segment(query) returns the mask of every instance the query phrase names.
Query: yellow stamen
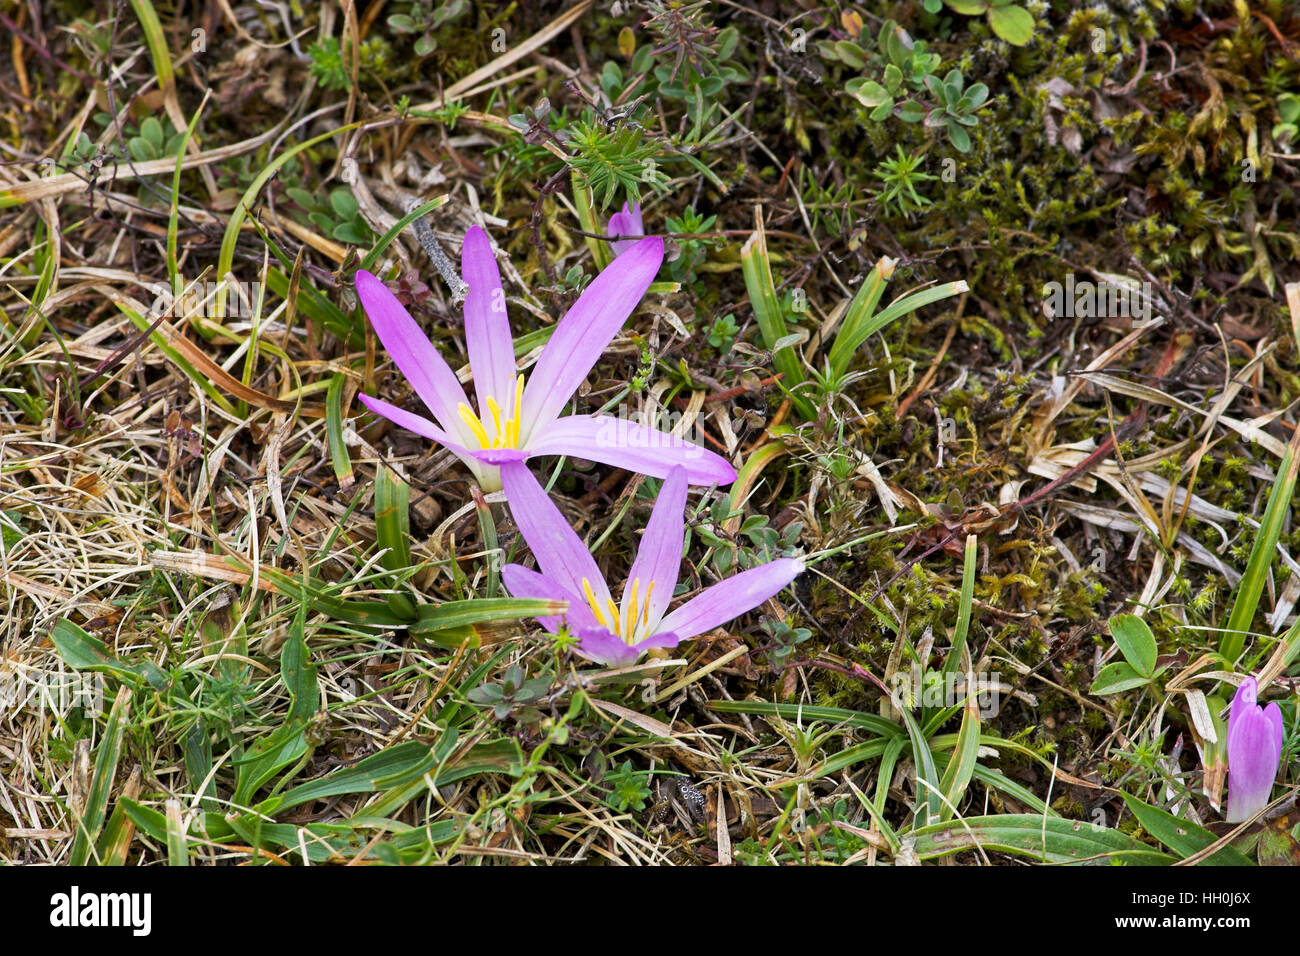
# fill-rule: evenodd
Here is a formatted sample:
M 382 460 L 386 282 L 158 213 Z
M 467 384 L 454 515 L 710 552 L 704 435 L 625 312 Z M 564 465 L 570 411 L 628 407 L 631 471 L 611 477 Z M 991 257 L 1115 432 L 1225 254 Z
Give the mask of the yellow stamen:
M 518 447 L 519 443 L 522 414 L 522 402 L 525 383 L 524 374 L 519 374 L 516 380 L 514 400 L 512 411 L 512 417 L 510 421 L 512 447 Z
M 582 584 L 585 596 L 591 609 L 599 624 L 608 630 L 609 626 L 599 606 L 599 603 L 588 579 L 584 578 Z
M 461 403 L 458 408 L 460 416 L 480 443 L 481 447 L 486 448 L 490 447 L 489 439 L 483 426 L 470 408 L 466 404 Z
M 496 437 L 493 441 L 492 447 L 497 448 L 502 447 L 501 410 L 499 405 L 493 397 L 490 396 L 485 400 L 493 419 Z
M 626 622 L 623 632 L 626 636 L 631 637 L 634 631 L 635 625 L 640 615 L 637 598 L 639 586 L 639 579 L 633 579 L 630 594 L 625 608 Z
M 642 618 L 644 623 L 648 626 L 649 606 L 654 587 L 655 582 L 651 580 L 647 589 L 644 603 L 642 607 Z
M 491 417 L 493 437 L 489 437 L 488 431 L 484 424 L 485 420 L 476 415 L 468 405 L 461 403 L 458 408 L 459 415 L 469 428 L 481 447 L 486 449 L 519 448 L 521 434 L 522 400 L 525 382 L 524 374 L 519 374 L 515 380 L 514 397 L 510 417 L 505 417 L 500 404 L 494 396 L 487 397 L 484 402 Z
M 608 611 L 613 622 L 613 631 L 621 636 L 623 635 L 621 624 L 621 618 L 619 610 L 612 598 L 607 598 L 606 601 Z

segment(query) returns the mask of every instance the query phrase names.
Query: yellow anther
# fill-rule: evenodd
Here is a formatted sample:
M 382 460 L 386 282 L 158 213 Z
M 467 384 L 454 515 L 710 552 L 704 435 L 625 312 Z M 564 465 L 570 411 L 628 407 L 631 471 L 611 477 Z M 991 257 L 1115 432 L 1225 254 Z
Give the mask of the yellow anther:
M 480 419 L 466 404 L 461 403 L 458 408 L 459 415 L 470 429 L 482 448 L 518 448 L 521 434 L 521 419 L 522 399 L 525 377 L 521 374 L 516 377 L 513 403 L 510 417 L 505 417 L 500 404 L 495 397 L 488 396 L 484 402 L 491 417 L 493 437 L 489 437 L 488 431 L 484 426 L 484 420 Z
M 480 443 L 481 447 L 486 448 L 490 447 L 489 439 L 483 426 L 470 408 L 466 404 L 461 403 L 458 408 L 460 416 Z
M 522 415 L 522 404 L 525 381 L 523 374 L 519 374 L 516 380 L 514 402 L 512 409 L 512 417 L 509 423 L 511 447 L 518 447 L 520 435 L 520 430 Z
M 644 624 L 649 625 L 649 606 L 655 583 L 652 579 L 648 586 L 642 610 L 642 617 Z
M 496 438 L 493 440 L 492 447 L 497 448 L 502 447 L 502 427 L 501 410 L 499 405 L 494 398 L 489 396 L 486 400 L 486 403 L 492 416 L 495 428 Z
M 608 630 L 609 626 L 599 606 L 599 602 L 592 588 L 588 579 L 584 578 L 582 584 L 585 596 L 591 609 L 599 624 Z
M 626 622 L 622 633 L 629 638 L 633 635 L 636 623 L 640 615 L 637 597 L 639 586 L 639 579 L 633 579 L 631 586 L 630 595 L 625 607 Z

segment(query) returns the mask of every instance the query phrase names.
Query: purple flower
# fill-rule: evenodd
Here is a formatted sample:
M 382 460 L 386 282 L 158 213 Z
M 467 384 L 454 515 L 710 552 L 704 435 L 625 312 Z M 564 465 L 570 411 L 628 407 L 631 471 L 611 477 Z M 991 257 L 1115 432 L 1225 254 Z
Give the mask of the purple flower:
M 590 660 L 613 667 L 633 663 L 649 648 L 666 648 L 710 630 L 757 606 L 789 584 L 805 568 L 801 560 L 782 558 L 751 569 L 709 587 L 673 611 L 666 613 L 678 581 L 684 545 L 684 511 L 687 493 L 687 472 L 675 465 L 663 483 L 619 603 L 615 603 L 594 559 L 523 462 L 504 464 L 500 470 L 512 516 L 541 569 L 540 573 L 512 563 L 503 569 L 503 579 L 512 596 L 568 600 L 567 621 L 579 639 L 576 651 Z M 556 632 L 560 618 L 538 618 L 547 631 Z
M 1227 739 L 1228 775 L 1228 823 L 1238 823 L 1250 819 L 1267 805 L 1278 769 L 1283 742 L 1283 719 L 1276 701 L 1263 708 L 1257 704 L 1257 681 L 1252 675 L 1240 685 L 1230 707 Z
M 633 202 L 630 207 L 625 201 L 622 211 L 611 216 L 608 223 L 608 236 L 638 237 L 645 236 L 641 209 L 639 203 Z M 637 245 L 637 239 L 625 238 L 610 242 L 616 258 Z
M 595 277 L 559 322 L 526 381 L 517 371 L 499 271 L 488 237 L 480 227 L 469 229 L 462 248 L 462 275 L 469 288 L 464 305 L 466 342 L 479 409 L 474 412 L 455 374 L 402 305 L 378 278 L 363 270 L 355 274 L 357 292 L 380 341 L 433 415 L 433 421 L 362 393 L 359 398 L 368 409 L 451 450 L 467 464 L 485 491 L 500 490 L 499 465 L 539 455 L 571 455 L 662 478 L 675 463 L 685 466 L 689 482 L 699 485 L 728 484 L 736 477 L 733 467 L 722 457 L 675 436 L 641 424 L 606 416 L 580 415 L 560 416 L 567 403 L 638 303 L 662 264 L 663 241 L 653 237 L 636 241 L 629 250 Z

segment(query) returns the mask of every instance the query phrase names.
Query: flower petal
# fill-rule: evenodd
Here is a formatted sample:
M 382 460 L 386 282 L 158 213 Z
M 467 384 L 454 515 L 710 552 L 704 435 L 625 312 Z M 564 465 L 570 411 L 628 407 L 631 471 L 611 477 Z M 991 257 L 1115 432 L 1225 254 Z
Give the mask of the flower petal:
M 587 580 L 601 605 L 610 598 L 608 588 L 591 554 L 523 462 L 516 461 L 501 465 L 502 482 L 512 517 L 533 554 L 543 574 L 578 595 L 584 594 L 582 580 Z
M 578 629 L 579 643 L 575 649 L 580 655 L 594 662 L 613 667 L 630 665 L 639 659 L 645 651 L 653 647 L 674 647 L 681 641 L 678 636 L 667 632 L 654 635 L 635 645 L 628 645 L 617 635 L 601 626 Z
M 624 202 L 622 211 L 611 216 L 608 223 L 608 235 L 626 237 L 610 243 L 616 258 L 636 245 L 636 237 L 644 236 L 642 212 L 638 202 L 630 205 Z
M 363 269 L 355 274 L 356 289 L 376 334 L 396 365 L 432 413 L 438 424 L 464 444 L 470 443 L 457 410 L 460 403 L 469 404 L 464 392 L 455 374 L 404 307 L 379 279 Z
M 494 398 L 507 418 L 514 416 L 512 407 L 516 370 L 513 342 L 509 326 L 499 269 L 488 237 L 482 228 L 473 225 L 466 234 L 461 253 L 462 277 L 469 287 L 464 306 L 466 345 L 473 374 L 480 415 L 486 415 L 488 397 Z
M 376 398 L 360 393 L 357 397 L 365 407 L 374 413 L 381 416 L 406 429 L 444 446 L 469 466 L 481 484 L 486 467 L 474 458 L 474 453 L 459 443 L 459 439 L 452 436 L 427 419 Z
M 538 360 L 528 382 L 524 399 L 526 427 L 547 422 L 555 418 L 585 378 L 610 342 L 625 323 L 653 280 L 663 260 L 663 240 L 657 237 L 649 237 L 639 241 L 595 277 L 560 321 Z
M 502 579 L 511 597 L 566 601 L 570 604 L 568 612 L 562 616 L 538 617 L 538 621 L 549 633 L 555 633 L 562 619 L 566 617 L 575 630 L 582 628 L 598 626 L 584 599 L 539 572 L 511 563 L 502 568 Z
M 1275 702 L 1263 709 L 1256 703 L 1257 685 L 1255 677 L 1248 677 L 1237 690 L 1230 708 L 1227 747 L 1229 769 L 1228 784 L 1229 793 L 1227 819 L 1228 823 L 1238 823 L 1250 819 L 1267 805 L 1278 768 L 1283 742 L 1283 727 L 1281 711 Z
M 525 461 L 532 454 L 526 450 L 510 448 L 498 448 L 496 449 L 475 449 L 470 452 L 477 460 L 496 466 L 511 462 Z
M 805 569 L 803 562 L 796 559 L 782 558 L 743 572 L 709 587 L 665 617 L 660 624 L 661 630 L 674 632 L 687 639 L 715 628 L 752 609 L 780 591 Z
M 673 467 L 679 465 L 685 469 L 689 485 L 727 485 L 736 478 L 735 469 L 722 457 L 682 438 L 638 423 L 611 416 L 573 415 L 555 419 L 541 428 L 529 443 L 528 450 L 532 455 L 563 454 L 627 469 L 651 477 L 666 478 Z
M 684 468 L 674 466 L 664 481 L 641 540 L 624 592 L 623 601 L 627 603 L 632 582 L 639 582 L 639 594 L 646 604 L 649 629 L 653 632 L 666 611 L 678 580 L 684 544 L 684 512 L 687 496 L 687 477 Z M 653 581 L 653 589 L 646 598 L 647 590 Z

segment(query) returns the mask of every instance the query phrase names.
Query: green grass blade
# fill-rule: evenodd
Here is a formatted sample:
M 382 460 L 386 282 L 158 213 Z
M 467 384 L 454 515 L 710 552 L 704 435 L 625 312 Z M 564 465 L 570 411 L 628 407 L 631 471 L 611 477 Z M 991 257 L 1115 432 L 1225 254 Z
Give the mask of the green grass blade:
M 91 785 L 79 818 L 75 822 L 75 834 L 69 858 L 69 865 L 82 866 L 91 862 L 91 850 L 99 836 L 107 814 L 107 808 L 120 757 L 122 744 L 130 709 L 131 689 L 124 685 L 119 689 L 107 720 L 99 746 Z
M 1181 858 L 1190 857 L 1216 842 L 1218 838 L 1214 833 L 1188 821 L 1175 816 L 1164 810 L 1147 804 L 1128 793 L 1122 793 L 1124 800 L 1144 829 Z M 1232 846 L 1224 846 L 1204 861 L 1204 865 L 1227 866 L 1251 866 L 1253 862 Z
M 966 539 L 964 551 L 963 576 L 959 602 L 959 612 L 951 647 L 943 665 L 942 672 L 945 677 L 958 671 L 961 665 L 962 657 L 967 648 L 967 639 L 972 616 L 974 584 L 978 553 L 978 536 L 970 533 Z
M 943 791 L 930 746 L 915 719 L 896 696 L 892 694 L 895 707 L 900 711 L 910 739 L 917 780 L 917 803 L 916 812 L 919 825 L 924 826 L 940 817 L 942 809 L 942 801 L 940 796 Z
M 418 610 L 419 619 L 409 626 L 412 636 L 444 646 L 453 647 L 468 643 L 470 647 L 487 646 L 512 633 L 517 633 L 517 628 L 501 627 L 505 623 L 537 617 L 547 617 L 563 614 L 568 608 L 568 602 L 526 598 L 479 598 L 446 602 L 438 605 L 421 605 Z
M 174 75 L 166 35 L 155 10 L 149 0 L 131 0 L 131 6 L 139 21 L 153 62 L 160 89 L 165 92 L 174 82 Z
M 591 191 L 582 174 L 575 167 L 571 172 L 571 189 L 580 227 L 586 233 L 604 235 L 606 231 L 599 222 L 593 208 Z M 587 234 L 584 239 L 597 270 L 603 270 L 613 260 L 612 251 L 608 243 Z
M 837 337 L 831 353 L 832 370 L 838 374 L 843 374 L 857 349 L 872 335 L 882 330 L 899 318 L 922 307 L 969 290 L 964 279 L 940 285 L 901 297 L 867 321 L 860 324 L 849 334 L 846 326 Z
M 756 229 L 742 247 L 740 254 L 745 284 L 765 346 L 770 350 L 781 340 L 787 337 L 788 331 L 775 288 L 760 211 L 756 210 Z M 807 398 L 794 393 L 795 388 L 805 381 L 804 371 L 794 347 L 788 345 L 773 352 L 773 365 L 782 378 L 782 387 L 789 394 L 801 417 L 808 421 L 816 419 L 816 410 Z
M 964 796 L 977 764 L 981 721 L 973 673 L 967 671 L 966 699 L 957 744 L 954 748 L 940 784 L 944 799 L 939 815 L 941 820 L 950 819 Z
M 261 190 L 280 170 L 293 157 L 319 144 L 356 128 L 360 122 L 354 123 L 331 130 L 293 146 L 271 160 L 267 164 L 252 181 L 232 211 L 224 233 L 218 259 L 217 276 L 225 276 L 232 269 L 236 247 L 242 226 Z M 224 317 L 224 301 L 219 297 L 213 309 L 218 326 Z M 201 326 L 199 331 L 210 331 Z
M 326 418 L 328 441 L 334 474 L 341 490 L 348 490 L 355 481 L 351 460 L 344 438 L 344 428 L 342 402 L 343 389 L 347 378 L 340 373 L 333 376 L 328 387 L 326 399 Z
M 1119 831 L 1080 823 L 1076 820 L 1028 814 L 1007 814 L 981 817 L 969 817 L 961 820 L 933 825 L 913 831 L 914 849 L 923 861 L 982 847 L 986 851 L 1004 852 L 1048 863 L 1065 864 L 1110 860 L 1137 865 L 1168 865 L 1176 862 L 1174 857 L 1154 849 Z
M 179 801 L 173 798 L 166 801 L 166 829 L 168 857 L 169 866 L 189 866 L 189 854 L 188 841 L 181 813 L 181 806 Z
M 387 466 L 380 466 L 376 473 L 374 498 L 377 545 L 383 553 L 379 562 L 394 575 L 393 587 L 399 592 L 390 596 L 388 603 L 395 612 L 406 617 L 414 617 L 418 609 L 409 595 L 403 591 L 402 576 L 411 565 L 409 518 L 409 485 Z
M 1229 617 L 1224 627 L 1219 648 L 1220 655 L 1231 665 L 1241 655 L 1247 633 L 1251 627 L 1266 580 L 1268 571 L 1274 559 L 1276 544 L 1285 528 L 1293 499 L 1298 471 L 1300 467 L 1300 430 L 1297 429 L 1283 457 L 1273 486 Z
M 190 142 L 211 92 L 208 90 L 183 134 L 177 153 L 171 189 L 169 215 L 166 242 L 166 259 L 169 283 L 172 289 L 176 290 L 179 273 L 177 250 L 180 187 L 184 159 Z

